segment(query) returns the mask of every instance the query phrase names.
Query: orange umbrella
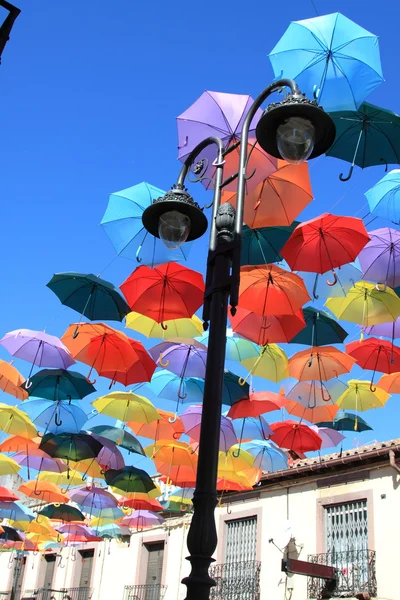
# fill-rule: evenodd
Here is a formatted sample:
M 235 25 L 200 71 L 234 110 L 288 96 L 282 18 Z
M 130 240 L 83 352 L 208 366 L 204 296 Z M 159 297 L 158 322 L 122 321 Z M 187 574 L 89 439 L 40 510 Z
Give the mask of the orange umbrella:
M 303 453 L 309 451 L 315 451 L 321 449 L 322 440 L 320 436 L 308 426 L 304 424 L 290 420 L 274 423 L 270 426 L 274 433 L 269 438 L 280 447 L 292 450 L 297 453 Z
M 284 161 L 278 160 L 278 170 L 271 174 L 246 195 L 244 209 L 244 221 L 250 228 L 257 228 L 269 226 L 286 226 L 291 224 L 305 207 L 312 201 L 313 197 L 307 163 L 292 166 Z M 223 200 L 236 205 L 236 195 L 229 192 L 223 192 Z
M 227 416 L 233 419 L 252 417 L 256 417 L 264 413 L 282 409 L 289 401 L 282 395 L 267 391 L 263 391 L 261 392 L 254 392 L 250 394 L 248 399 L 240 400 L 232 405 L 227 414 Z
M 273 315 L 263 316 L 238 306 L 235 316 L 229 315 L 233 331 L 242 336 L 262 346 L 272 343 L 287 343 L 299 333 L 306 325 L 301 308 L 295 314 L 285 315 Z
M 5 392 L 13 396 L 14 396 L 20 400 L 24 400 L 28 398 L 28 394 L 26 390 L 25 390 L 20 387 L 26 380 L 12 364 L 2 360 L 0 360 L 0 389 Z
M 146 455 L 154 459 L 157 470 L 163 475 L 167 476 L 174 485 L 182 485 L 176 482 L 195 481 L 196 477 L 197 463 L 198 456 L 193 451 L 189 444 L 182 442 L 172 442 L 168 440 L 159 440 L 156 445 L 152 445 L 145 448 Z
M 377 384 L 377 387 L 391 394 L 400 394 L 400 372 L 397 372 L 389 374 L 384 374 L 381 378 Z
M 268 265 L 248 266 L 241 267 L 241 277 L 239 293 L 239 306 L 264 316 L 275 315 L 293 315 L 297 313 L 301 307 L 311 299 L 301 277 L 293 273 L 287 271 L 273 264 Z
M 340 408 L 331 401 L 328 401 L 325 406 L 317 406 L 313 408 L 308 408 L 298 402 L 290 401 L 285 405 L 285 408 L 289 414 L 299 417 L 312 423 L 329 422 L 333 421 Z
M 289 375 L 300 381 L 306 381 L 313 380 L 326 381 L 341 374 L 348 373 L 356 361 L 355 359 L 332 346 L 315 346 L 308 349 L 298 352 L 289 359 Z
M 156 441 L 160 439 L 167 440 L 178 440 L 184 432 L 184 427 L 179 417 L 176 417 L 174 413 L 158 409 L 159 419 L 150 423 L 128 422 L 127 424 L 134 433 L 139 436 L 149 438 Z
M 0 443 L 0 452 L 10 453 L 11 452 L 23 452 L 29 454 L 28 449 L 38 449 L 40 442 L 40 438 L 36 437 L 31 439 L 25 438 L 15 435 L 14 436 L 10 436 Z
M 32 481 L 29 481 L 21 485 L 17 490 L 29 497 L 49 503 L 67 503 L 69 499 L 68 495 L 62 491 L 60 487 L 50 482 L 36 480 Z

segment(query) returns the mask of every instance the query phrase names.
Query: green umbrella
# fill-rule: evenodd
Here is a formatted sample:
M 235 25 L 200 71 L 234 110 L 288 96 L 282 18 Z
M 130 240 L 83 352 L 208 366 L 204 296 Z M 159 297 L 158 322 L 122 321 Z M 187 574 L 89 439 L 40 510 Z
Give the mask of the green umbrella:
M 113 284 L 92 274 L 83 274 L 71 272 L 55 274 L 47 285 L 58 297 L 63 304 L 73 309 L 90 320 L 101 320 L 122 321 L 125 316 L 130 312 L 130 308 L 120 293 Z
M 147 493 L 156 488 L 155 484 L 148 474 L 145 471 L 132 466 L 127 466 L 120 469 L 110 469 L 105 472 L 105 478 L 107 485 L 117 488 L 119 490 L 130 493 L 134 492 Z
M 332 112 L 330 115 L 336 125 L 336 137 L 334 143 L 326 154 L 352 163 L 347 178 L 340 174 L 340 180 L 345 181 L 350 180 L 355 164 L 363 168 L 376 165 L 386 164 L 386 171 L 388 164 L 400 164 L 400 117 L 393 112 L 365 102 L 355 111 Z
M 77 372 L 60 369 L 43 369 L 31 377 L 29 388 L 26 387 L 26 381 L 21 387 L 27 390 L 30 396 L 58 401 L 63 400 L 82 399 L 86 396 L 96 391 L 93 385 L 87 381 L 86 377 Z
M 42 510 L 38 512 L 38 515 L 42 515 L 50 519 L 59 520 L 66 522 L 79 521 L 84 521 L 85 517 L 81 511 L 74 507 L 70 505 L 66 504 L 49 504 L 42 509 Z
M 339 411 L 334 418 L 333 422 L 322 422 L 315 424 L 319 427 L 325 427 L 337 430 L 338 431 L 353 431 L 360 432 L 369 430 L 373 430 L 361 417 L 356 414 L 350 413 L 346 411 Z
M 318 346 L 343 343 L 348 334 L 335 319 L 334 319 L 325 312 L 311 307 L 303 308 L 303 315 L 307 326 L 301 330 L 290 342 L 291 343 Z
M 243 225 L 241 259 L 241 265 L 254 265 L 271 263 L 283 260 L 280 251 L 287 241 L 299 222 L 295 221 L 289 226 L 279 226 L 259 228 L 253 229 L 245 225 Z
M 129 432 L 119 427 L 104 425 L 98 425 L 88 429 L 88 431 L 105 438 L 113 442 L 117 445 L 129 451 L 129 452 L 138 453 L 144 455 L 144 451 L 139 441 Z
M 77 433 L 59 433 L 54 435 L 50 433 L 43 436 L 40 443 L 39 448 L 53 458 L 60 458 L 69 461 L 79 462 L 79 461 L 92 458 L 93 459 L 99 454 L 103 447 L 99 441 L 92 436 L 84 432 Z

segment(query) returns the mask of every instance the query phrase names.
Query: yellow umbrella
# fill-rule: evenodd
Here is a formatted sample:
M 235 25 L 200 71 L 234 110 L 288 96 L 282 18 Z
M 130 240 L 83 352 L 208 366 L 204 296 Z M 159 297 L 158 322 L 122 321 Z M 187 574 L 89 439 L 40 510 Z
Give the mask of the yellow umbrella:
M 3 454 L 0 454 L 0 475 L 15 474 L 17 474 L 21 467 L 20 466 L 16 461 L 9 457 Z
M 122 492 L 117 488 L 110 486 L 110 490 L 116 495 L 122 498 L 122 497 L 129 500 L 139 499 L 148 499 L 146 498 L 152 499 L 157 498 L 162 495 L 161 489 L 157 486 L 156 482 L 153 481 L 155 488 L 146 493 L 140 492 Z
M 92 403 L 98 412 L 117 419 L 123 422 L 129 421 L 133 421 L 141 423 L 149 423 L 159 419 L 159 415 L 153 404 L 146 398 L 131 392 L 120 392 L 118 391 L 99 398 Z
M 49 533 L 42 534 L 38 533 L 27 533 L 26 538 L 36 545 L 43 544 L 49 541 L 53 541 L 56 542 L 61 543 L 64 539 L 62 535 L 56 532 L 55 531 L 55 536 L 53 533 L 53 535 Z
M 218 478 L 234 481 L 238 477 L 243 477 L 243 472 L 253 468 L 254 458 L 250 453 L 242 449 L 238 445 L 234 445 L 226 452 L 219 451 L 218 472 Z
M 249 373 L 245 379 L 240 378 L 239 383 L 243 386 L 249 376 L 258 376 L 274 382 L 278 382 L 288 377 L 289 376 L 288 367 L 288 359 L 284 351 L 277 344 L 268 344 L 263 346 L 258 357 L 251 357 L 240 361 L 243 366 L 249 370 Z
M 86 477 L 90 477 L 100 479 L 104 479 L 104 474 L 98 462 L 93 459 L 86 459 L 76 462 L 70 461 L 69 465 L 71 469 L 70 474 L 76 472 L 80 473 Z
M 39 520 L 35 519 L 30 522 L 20 521 L 13 521 L 12 526 L 25 532 L 30 534 L 49 535 L 57 536 L 57 532 L 53 527 L 50 521 L 47 517 L 40 515 Z
M 26 413 L 15 407 L 2 403 L 0 403 L 0 429 L 8 434 L 17 435 L 24 438 L 31 439 L 37 437 L 38 433 L 32 422 Z
M 383 407 L 391 395 L 378 387 L 374 388 L 374 391 L 371 391 L 371 381 L 351 380 L 347 382 L 348 388 L 338 399 L 335 403 L 342 409 L 348 409 L 358 411 L 363 411 L 375 408 Z
M 203 335 L 204 332 L 202 320 L 195 315 L 190 318 L 184 318 L 164 321 L 165 330 L 160 323 L 159 323 L 148 317 L 135 312 L 131 312 L 126 317 L 126 327 L 134 330 L 144 335 L 149 338 L 157 338 L 168 339 L 181 338 L 185 339 Z
M 85 480 L 82 477 L 82 473 L 75 469 L 68 472 L 59 473 L 53 472 L 43 471 L 38 474 L 38 481 L 44 480 L 52 483 L 58 486 L 68 486 L 66 487 L 82 486 L 85 484 Z
M 391 288 L 387 287 L 383 290 L 378 289 L 378 285 L 364 281 L 356 282 L 348 292 L 345 297 L 338 297 L 328 298 L 325 305 L 337 318 L 356 323 L 365 327 L 388 322 L 394 322 L 400 315 L 400 299 L 397 295 Z

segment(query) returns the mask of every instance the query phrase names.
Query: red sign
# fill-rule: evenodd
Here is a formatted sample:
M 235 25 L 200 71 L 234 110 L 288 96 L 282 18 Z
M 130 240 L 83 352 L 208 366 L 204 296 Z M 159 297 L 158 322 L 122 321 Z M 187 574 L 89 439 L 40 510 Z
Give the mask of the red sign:
M 336 569 L 333 567 L 310 562 L 291 559 L 282 559 L 282 572 L 297 574 L 324 579 L 331 580 L 336 579 Z

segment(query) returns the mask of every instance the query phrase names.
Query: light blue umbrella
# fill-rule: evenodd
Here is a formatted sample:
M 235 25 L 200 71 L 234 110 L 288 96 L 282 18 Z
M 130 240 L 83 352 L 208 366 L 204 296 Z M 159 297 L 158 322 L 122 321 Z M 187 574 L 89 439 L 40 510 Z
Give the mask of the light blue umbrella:
M 281 470 L 287 469 L 288 465 L 286 455 L 269 441 L 259 440 L 255 440 L 244 443 L 242 447 L 253 456 L 256 458 L 253 464 L 254 467 L 263 471 L 274 472 Z
M 372 215 L 386 218 L 396 224 L 400 224 L 400 169 L 394 169 L 389 172 L 378 182 L 370 189 L 365 194 Z
M 203 398 L 203 389 L 199 382 L 202 381 L 194 378 L 181 377 L 166 370 L 161 370 L 155 372 L 150 383 L 141 384 L 134 388 L 135 393 L 146 395 L 146 392 L 150 392 L 154 399 L 168 400 L 176 403 L 177 407 L 180 403 L 187 402 L 194 404 L 201 403 Z
M 31 509 L 30 509 L 21 502 L 18 501 L 14 502 L 0 502 L 0 519 L 8 519 L 18 521 L 32 521 L 36 516 Z
M 354 284 L 362 279 L 362 272 L 357 263 L 349 263 L 336 270 L 337 282 L 333 285 L 329 285 L 332 279 L 332 273 L 330 271 L 321 275 L 308 272 L 297 272 L 298 275 L 301 276 L 310 295 L 316 299 L 325 299 L 331 297 L 345 297 L 347 293 Z
M 340 13 L 335 13 L 300 21 L 292 22 L 269 56 L 275 76 L 295 79 L 301 90 L 310 98 L 316 94 L 320 103 L 326 111 L 356 110 L 367 97 L 383 80 L 378 41 L 377 36 L 369 32 Z
M 56 401 L 36 399 L 27 400 L 21 405 L 21 409 L 25 411 L 37 427 L 42 427 L 46 433 L 58 434 L 63 432 L 74 433 L 79 433 L 87 420 L 87 415 L 82 409 L 77 401 Z
M 115 523 L 111 523 L 102 526 L 98 526 L 95 530 L 95 534 L 99 537 L 108 538 L 117 538 L 123 536 L 130 536 L 131 534 L 129 527 L 119 525 Z
M 248 417 L 236 419 L 232 421 L 235 433 L 239 439 L 266 440 L 273 432 L 266 420 L 261 415 L 257 417 Z
M 118 255 L 134 260 L 137 264 L 153 266 L 157 264 L 173 261 L 178 262 L 186 260 L 192 243 L 185 243 L 179 248 L 172 251 L 167 249 L 161 240 L 148 233 L 143 226 L 142 219 L 143 211 L 156 199 L 165 195 L 165 191 L 144 182 L 111 194 L 106 211 L 101 222 L 102 227 L 110 239 Z
M 246 339 L 236 335 L 229 327 L 226 331 L 226 360 L 241 362 L 242 360 L 259 356 L 260 352 L 260 346 Z M 208 345 L 209 332 L 207 331 L 200 337 L 195 338 L 197 341 L 205 345 Z

